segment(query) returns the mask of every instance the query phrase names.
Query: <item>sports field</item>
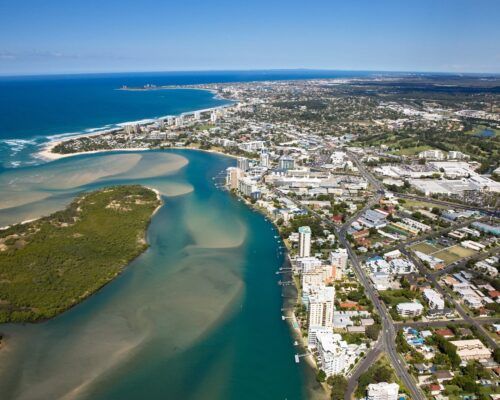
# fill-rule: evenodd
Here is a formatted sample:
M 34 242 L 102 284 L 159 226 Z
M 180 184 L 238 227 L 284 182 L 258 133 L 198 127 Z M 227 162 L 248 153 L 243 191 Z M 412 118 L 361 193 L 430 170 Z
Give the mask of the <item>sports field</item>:
M 444 261 L 445 265 L 448 265 L 452 263 L 467 257 L 474 255 L 476 251 L 457 245 L 445 248 L 437 244 L 433 244 L 428 242 L 419 242 L 410 248 L 414 251 L 419 251 L 428 255 L 431 255 Z

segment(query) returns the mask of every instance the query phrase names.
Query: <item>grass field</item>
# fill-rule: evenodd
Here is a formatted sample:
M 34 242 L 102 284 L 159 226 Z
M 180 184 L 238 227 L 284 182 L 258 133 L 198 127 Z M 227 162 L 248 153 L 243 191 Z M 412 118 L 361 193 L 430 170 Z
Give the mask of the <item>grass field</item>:
M 405 199 L 405 203 L 402 204 L 405 208 L 414 210 L 418 209 L 437 208 L 444 209 L 448 208 L 446 206 L 438 205 L 430 203 Z
M 433 254 L 432 255 L 444 261 L 445 265 L 446 266 L 452 263 L 461 259 L 463 257 L 461 257 L 447 249 L 448 250 L 443 250 Z
M 471 249 L 467 249 L 457 245 L 447 248 L 442 248 L 441 246 L 432 244 L 427 242 L 421 242 L 411 247 L 413 251 L 419 251 L 428 255 L 431 255 L 438 258 L 443 260 L 446 266 L 461 259 L 475 254 L 476 252 Z
M 443 249 L 441 248 L 443 247 L 436 245 L 434 245 L 428 242 L 420 242 L 410 248 L 414 251 L 419 251 L 423 253 L 428 255 L 431 254 L 438 252 Z
M 473 256 L 477 252 L 471 249 L 467 249 L 461 246 L 456 245 L 448 248 L 437 253 L 433 254 L 433 256 L 437 257 L 443 260 L 447 265 L 467 257 Z
M 432 146 L 423 145 L 421 146 L 412 147 L 406 148 L 402 148 L 398 150 L 391 152 L 392 154 L 404 156 L 413 156 L 423 151 L 432 149 Z

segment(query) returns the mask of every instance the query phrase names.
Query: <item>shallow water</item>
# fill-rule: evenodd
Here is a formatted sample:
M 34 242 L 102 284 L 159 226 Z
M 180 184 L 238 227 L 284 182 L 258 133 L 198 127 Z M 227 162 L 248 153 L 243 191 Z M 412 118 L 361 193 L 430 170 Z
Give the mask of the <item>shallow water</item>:
M 148 232 L 149 249 L 132 263 L 123 274 L 99 292 L 76 307 L 48 322 L 32 325 L 0 325 L 0 329 L 7 337 L 7 346 L 0 351 L 0 391 L 2 399 L 300 399 L 306 397 L 306 367 L 294 363 L 295 352 L 287 325 L 281 319 L 282 298 L 275 271 L 283 262 L 273 226 L 261 216 L 216 187 L 212 178 L 235 161 L 225 157 L 193 151 L 99 154 L 74 157 L 35 167 L 10 170 L 0 175 L 0 193 L 11 193 L 15 187 L 23 204 L 0 209 L 0 226 L 22 219 L 32 218 L 63 207 L 79 192 L 118 183 L 140 183 L 159 189 L 166 203 L 154 216 Z M 115 168 L 116 158 L 123 159 L 122 169 Z

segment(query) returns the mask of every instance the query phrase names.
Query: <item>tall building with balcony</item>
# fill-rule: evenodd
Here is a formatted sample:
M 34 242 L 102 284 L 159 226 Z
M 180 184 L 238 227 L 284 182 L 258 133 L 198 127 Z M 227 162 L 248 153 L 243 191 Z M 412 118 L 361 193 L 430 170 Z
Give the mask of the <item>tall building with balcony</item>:
M 309 226 L 303 226 L 298 228 L 299 236 L 299 253 L 298 255 L 300 258 L 305 257 L 309 257 L 310 255 L 311 243 L 311 230 Z

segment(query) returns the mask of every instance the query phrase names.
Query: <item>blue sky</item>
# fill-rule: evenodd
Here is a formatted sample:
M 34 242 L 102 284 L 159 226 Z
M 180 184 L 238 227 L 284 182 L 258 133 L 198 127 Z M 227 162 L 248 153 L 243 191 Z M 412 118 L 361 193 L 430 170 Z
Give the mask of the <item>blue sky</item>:
M 316 1 L 231 0 L 226 1 L 114 0 L 0 0 L 0 74 L 22 74 L 88 72 L 301 68 L 402 71 L 494 72 L 500 72 L 500 0 L 382 0 Z

